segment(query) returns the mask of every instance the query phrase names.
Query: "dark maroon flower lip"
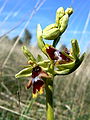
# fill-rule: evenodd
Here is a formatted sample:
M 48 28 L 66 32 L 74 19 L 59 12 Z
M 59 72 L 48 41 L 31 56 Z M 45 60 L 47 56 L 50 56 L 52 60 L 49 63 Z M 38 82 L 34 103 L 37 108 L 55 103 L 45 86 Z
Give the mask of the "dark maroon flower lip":
M 44 81 L 39 77 L 41 76 L 36 76 L 38 77 L 32 78 L 32 80 L 30 80 L 26 86 L 27 89 L 29 89 L 32 85 L 33 89 L 33 97 L 35 97 L 36 95 L 36 98 L 38 93 L 41 94 L 43 93 Z
M 40 90 L 44 85 L 44 81 L 38 77 L 36 79 L 35 77 L 36 81 L 34 79 L 33 85 L 33 94 L 35 94 L 40 91 Z
M 54 48 L 50 46 L 47 48 L 46 47 L 46 51 L 50 58 L 55 61 L 55 62 L 60 61 L 60 63 L 62 63 L 71 62 L 72 60 L 63 54 L 61 51 Z M 66 48 L 64 52 L 69 55 L 70 54 L 68 50 Z
M 37 96 L 38 92 L 40 94 L 44 93 L 43 92 L 44 83 L 43 78 L 50 78 L 50 76 L 45 72 L 40 68 L 42 67 L 37 66 L 35 67 L 34 67 L 32 71 L 32 75 L 31 79 L 26 86 L 27 89 L 29 89 L 32 85 L 33 89 L 33 95 L 34 97 Z
M 36 98 L 38 94 L 42 94 L 43 92 L 44 85 L 44 81 L 39 77 L 38 76 L 29 81 L 26 87 L 28 90 L 32 85 L 33 89 L 33 99 L 35 96 Z
M 44 85 L 44 81 L 38 76 L 34 78 L 31 79 L 33 80 L 30 80 L 26 86 L 27 90 L 28 89 L 32 86 L 33 86 L 33 94 L 34 94 L 39 91 L 40 91 L 40 87 L 41 89 Z

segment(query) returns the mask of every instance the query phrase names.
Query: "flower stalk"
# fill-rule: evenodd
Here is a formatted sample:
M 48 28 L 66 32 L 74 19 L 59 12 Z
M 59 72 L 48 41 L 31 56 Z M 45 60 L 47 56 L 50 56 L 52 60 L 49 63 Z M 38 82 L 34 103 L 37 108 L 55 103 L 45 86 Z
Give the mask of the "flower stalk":
M 46 110 L 47 120 L 54 120 L 54 113 L 53 100 L 53 89 L 54 91 L 53 86 L 53 78 L 48 81 L 46 81 L 46 87 L 45 85 L 46 95 Z
M 54 68 L 53 61 L 51 61 L 51 65 L 49 67 L 49 71 L 52 77 L 49 79 L 47 80 L 49 81 L 46 80 L 45 88 L 46 92 L 46 110 L 47 120 L 54 120 L 54 112 L 53 99 L 54 88 L 53 88 L 54 74 L 53 75 L 54 71 Z

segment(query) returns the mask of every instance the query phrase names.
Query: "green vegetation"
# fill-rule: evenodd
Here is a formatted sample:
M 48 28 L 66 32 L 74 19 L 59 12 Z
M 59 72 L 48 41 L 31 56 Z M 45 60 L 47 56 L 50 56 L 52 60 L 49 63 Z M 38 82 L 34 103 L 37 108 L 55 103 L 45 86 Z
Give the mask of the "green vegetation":
M 31 89 L 27 90 L 26 91 L 25 86 L 27 82 L 30 78 L 15 79 L 15 74 L 19 71 L 21 70 L 21 66 L 26 66 L 25 63 L 26 60 L 21 50 L 21 45 L 18 44 L 10 58 L 4 68 L 2 68 L 3 63 L 7 56 L 12 46 L 12 43 L 5 38 L 1 43 L 0 46 L 0 93 L 0 120 L 44 120 L 46 119 L 45 114 L 46 109 L 45 106 L 45 94 L 40 96 L 35 100 L 33 101 L 31 93 Z M 86 57 L 84 61 L 81 65 L 75 72 L 70 74 L 71 75 L 61 76 L 55 77 L 54 84 L 54 92 L 55 120 L 90 120 L 90 61 L 90 53 L 87 53 Z M 37 56 L 38 52 L 40 55 L 40 50 L 34 47 L 29 47 L 30 51 L 35 55 L 33 56 Z

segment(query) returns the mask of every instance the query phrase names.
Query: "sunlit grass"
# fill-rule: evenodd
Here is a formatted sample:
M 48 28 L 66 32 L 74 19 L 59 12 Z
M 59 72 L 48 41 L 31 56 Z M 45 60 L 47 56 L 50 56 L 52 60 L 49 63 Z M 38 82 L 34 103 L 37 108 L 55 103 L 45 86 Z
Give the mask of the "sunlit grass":
M 27 90 L 25 88 L 25 83 L 26 85 L 28 79 L 25 78 L 21 79 L 15 79 L 15 76 L 16 72 L 20 70 L 21 66 L 26 65 L 24 64 L 26 60 L 26 58 L 25 60 L 21 51 L 21 46 L 17 45 L 17 46 L 7 63 L 3 69 L 1 69 L 0 74 L 0 82 L 1 80 L 0 89 L 0 118 L 1 120 L 5 118 L 5 120 L 14 120 L 18 119 L 21 120 L 28 120 L 26 119 L 33 120 L 45 120 L 45 92 L 44 95 L 40 96 L 33 102 L 31 89 Z M 83 63 L 77 71 L 69 75 L 56 77 L 54 81 L 54 93 L 55 119 L 58 120 L 89 120 L 90 118 L 90 99 L 89 101 L 90 95 L 90 62 L 89 64 L 90 58 L 90 54 L 88 54 L 85 59 Z M 12 46 L 12 44 L 10 41 L 4 40 L 0 46 L 0 66 L 2 66 L 3 62 Z M 39 52 L 38 48 L 32 47 L 31 47 L 30 46 L 30 50 L 36 57 Z M 29 107 L 30 109 L 27 108 Z

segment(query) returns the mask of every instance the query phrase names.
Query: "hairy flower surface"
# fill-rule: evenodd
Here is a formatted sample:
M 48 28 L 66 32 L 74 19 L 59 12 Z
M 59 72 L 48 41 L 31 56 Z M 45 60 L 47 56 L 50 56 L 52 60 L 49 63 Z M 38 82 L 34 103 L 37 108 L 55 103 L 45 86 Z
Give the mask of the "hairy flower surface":
M 40 68 L 42 67 L 37 66 L 33 68 L 32 73 L 31 79 L 28 83 L 26 87 L 27 87 L 27 89 L 31 87 L 32 84 L 33 88 L 33 97 L 37 97 L 38 94 L 42 94 L 43 93 L 44 83 L 43 79 L 41 78 L 47 78 L 48 76 L 49 75 Z

